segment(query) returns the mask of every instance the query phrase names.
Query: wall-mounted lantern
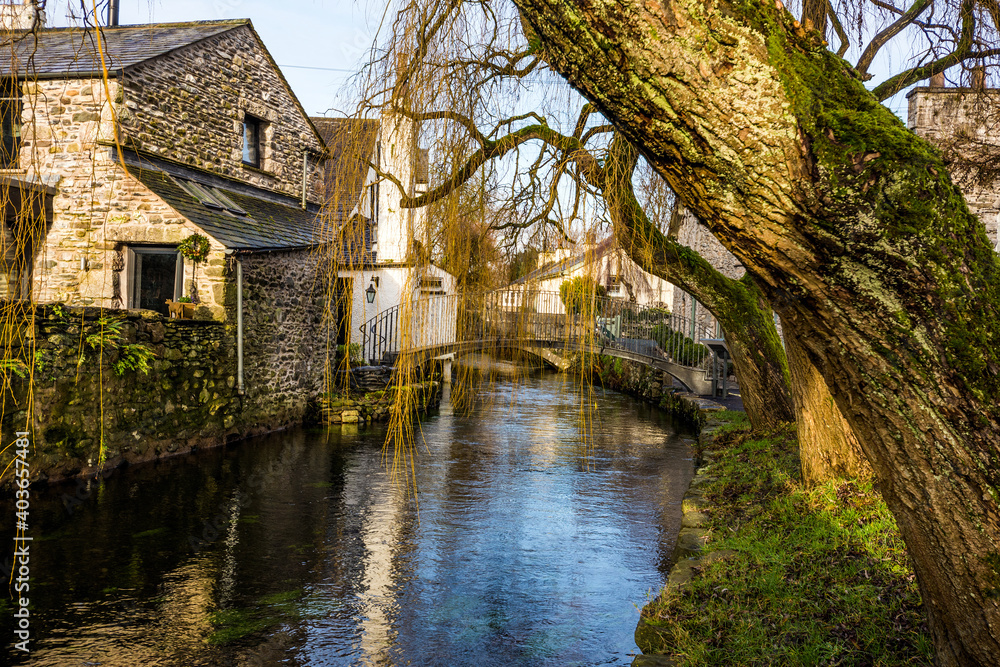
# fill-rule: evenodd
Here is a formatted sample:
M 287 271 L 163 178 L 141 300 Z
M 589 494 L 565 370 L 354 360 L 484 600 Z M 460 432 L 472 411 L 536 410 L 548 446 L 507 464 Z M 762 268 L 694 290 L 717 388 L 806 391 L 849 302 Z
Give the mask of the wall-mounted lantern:
M 378 277 L 373 276 L 369 285 L 365 292 L 366 298 L 368 304 L 373 304 L 377 293 Z

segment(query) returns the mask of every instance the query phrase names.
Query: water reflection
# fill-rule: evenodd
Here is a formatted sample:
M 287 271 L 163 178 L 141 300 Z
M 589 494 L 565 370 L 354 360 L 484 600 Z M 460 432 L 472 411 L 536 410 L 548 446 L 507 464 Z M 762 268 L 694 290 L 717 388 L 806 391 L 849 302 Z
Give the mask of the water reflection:
M 493 386 L 492 409 L 467 416 L 447 409 L 423 422 L 417 478 L 419 499 L 391 483 L 383 467 L 379 428 L 323 435 L 296 431 L 112 475 L 69 514 L 62 503 L 73 487 L 46 490 L 32 502 L 32 665 L 78 665 L 90 660 L 108 667 L 142 665 L 575 665 L 628 664 L 638 604 L 663 580 L 680 519 L 680 499 L 690 474 L 689 451 L 663 417 L 620 396 L 596 391 L 597 411 L 586 448 L 581 434 L 591 419 L 572 385 L 549 376 Z M 5 501 L 0 520 L 8 536 L 13 510 Z M 12 636 L 10 613 L 4 613 L 1 630 Z

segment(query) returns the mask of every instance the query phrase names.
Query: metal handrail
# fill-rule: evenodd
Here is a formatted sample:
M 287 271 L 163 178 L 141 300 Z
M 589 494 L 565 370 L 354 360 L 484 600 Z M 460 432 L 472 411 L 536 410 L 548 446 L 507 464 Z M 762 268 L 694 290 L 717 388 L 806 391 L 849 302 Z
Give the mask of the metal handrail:
M 713 353 L 699 341 L 715 337 L 712 328 L 692 326 L 691 318 L 653 306 L 644 306 L 611 297 L 595 297 L 567 307 L 558 293 L 518 289 L 500 289 L 492 292 L 426 296 L 381 311 L 363 325 L 363 356 L 371 363 L 384 363 L 407 349 L 429 348 L 467 341 L 497 341 L 533 343 L 567 343 L 604 352 L 618 350 L 641 356 L 664 360 L 686 367 L 710 370 Z

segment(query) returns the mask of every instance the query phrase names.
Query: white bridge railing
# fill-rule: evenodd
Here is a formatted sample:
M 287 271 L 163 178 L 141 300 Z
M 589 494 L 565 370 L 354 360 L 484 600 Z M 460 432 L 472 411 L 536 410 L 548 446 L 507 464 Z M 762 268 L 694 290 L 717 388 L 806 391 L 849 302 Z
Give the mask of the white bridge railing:
M 500 290 L 486 293 L 470 293 L 423 297 L 382 311 L 363 325 L 362 355 L 371 364 L 390 363 L 400 354 L 408 351 L 444 349 L 457 343 L 480 342 L 486 350 L 491 346 L 568 346 L 610 353 L 616 350 L 653 359 L 661 359 L 684 367 L 708 369 L 714 359 L 711 351 L 699 341 L 714 338 L 711 331 L 701 329 L 691 319 L 660 308 L 635 304 L 621 299 L 602 297 L 563 300 L 558 293 L 522 290 Z

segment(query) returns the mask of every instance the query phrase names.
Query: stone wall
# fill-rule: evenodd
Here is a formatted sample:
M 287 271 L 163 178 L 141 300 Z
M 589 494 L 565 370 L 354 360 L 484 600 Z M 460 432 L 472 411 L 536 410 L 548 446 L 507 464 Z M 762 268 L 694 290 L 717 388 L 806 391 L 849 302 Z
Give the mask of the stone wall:
M 336 344 L 334 331 L 328 333 L 324 310 L 324 282 L 318 274 L 319 262 L 307 250 L 240 255 L 232 260 L 228 270 L 235 274 L 235 261 L 241 261 L 243 270 L 245 405 L 265 423 L 280 425 L 288 414 L 304 415 L 310 401 L 323 391 L 327 359 L 333 364 Z M 236 323 L 236 279 L 230 282 L 227 296 L 228 322 Z
M 681 391 L 673 386 L 673 378 L 668 374 L 645 365 L 618 358 L 601 355 L 597 357 L 595 370 L 598 374 L 602 386 L 637 397 L 672 414 L 682 422 L 694 428 L 700 427 L 707 412 L 725 409 L 720 405 L 709 400 Z
M 303 150 L 309 151 L 313 166 L 322 149 L 322 145 L 306 115 L 294 98 L 263 46 L 247 24 L 130 68 L 120 80 L 122 94 L 119 115 L 124 143 L 146 152 L 294 197 L 301 197 Z M 246 113 L 266 122 L 264 148 L 259 169 L 242 165 L 242 124 Z M 309 195 L 314 204 L 321 202 L 322 170 L 312 168 Z
M 334 397 L 321 400 L 318 422 L 322 424 L 353 424 L 390 421 L 393 402 L 399 399 L 399 393 L 405 392 L 409 394 L 407 403 L 414 408 L 419 415 L 439 406 L 441 398 L 441 384 L 436 381 L 428 381 L 403 387 L 381 389 L 348 398 L 344 397 Z
M 101 80 L 55 80 L 24 83 L 23 140 L 20 155 L 21 167 L 27 175 L 58 179 L 58 192 L 53 199 L 51 220 L 46 224 L 38 220 L 33 234 L 35 247 L 33 295 L 36 301 L 118 308 L 125 304 L 114 299 L 114 267 L 123 243 L 175 244 L 199 230 L 130 175 L 114 159 L 114 149 L 104 144 L 114 139 L 113 116 Z M 199 295 L 210 316 L 221 318 L 223 311 L 223 246 L 213 241 L 209 259 L 195 270 L 190 262 L 185 262 L 185 286 L 188 294 L 193 280 L 197 280 Z M 117 82 L 108 83 L 113 97 L 119 89 Z M 124 300 L 123 285 L 118 292 Z
M 1000 144 L 996 126 L 1000 120 L 996 112 L 1000 91 L 996 90 L 977 91 L 963 88 L 921 87 L 908 92 L 908 125 L 916 134 L 944 148 L 955 148 L 962 152 L 979 152 L 993 150 L 993 160 Z M 994 246 L 1000 248 L 997 225 L 1000 220 L 1000 190 L 994 182 L 980 182 L 971 174 L 953 164 L 952 177 L 962 190 L 969 208 L 980 217 Z M 976 159 L 976 154 L 969 154 L 969 159 Z M 961 143 L 952 146 L 958 138 Z
M 244 287 L 244 393 L 240 395 L 237 368 L 235 281 L 230 281 L 225 300 L 230 311 L 228 322 L 168 319 L 149 311 L 121 311 L 61 306 L 38 306 L 35 326 L 29 325 L 31 309 L 26 304 L 20 317 L 22 333 L 11 340 L 35 341 L 34 351 L 26 341 L 19 356 L 34 368 L 33 441 L 37 450 L 33 470 L 46 477 L 67 477 L 92 468 L 97 462 L 103 433 L 109 465 L 143 461 L 279 429 L 302 422 L 324 389 L 326 349 L 321 285 L 315 278 L 316 262 L 304 251 L 242 256 Z M 118 375 L 113 367 L 122 355 L 111 343 L 95 348 L 85 341 L 99 339 L 101 317 L 121 319 L 122 344 L 141 344 L 155 353 L 148 375 L 130 370 Z M 4 442 L 27 422 L 27 380 L 8 373 L 11 386 L 3 417 Z M 225 270 L 235 272 L 235 258 Z
M 148 311 L 117 313 L 91 308 L 38 306 L 34 325 L 25 324 L 26 333 L 34 332 L 34 353 L 27 343 L 21 356 L 32 365 L 34 402 L 29 416 L 27 400 L 28 381 L 8 372 L 11 391 L 4 395 L 3 441 L 8 443 L 14 430 L 21 430 L 31 417 L 34 479 L 68 477 L 93 468 L 98 462 L 101 440 L 103 436 L 108 466 L 154 459 L 169 454 L 220 443 L 261 431 L 235 391 L 235 344 L 231 327 L 215 322 L 169 320 Z M 121 317 L 122 344 L 139 344 L 154 352 L 148 374 L 126 369 L 119 375 L 114 366 L 124 356 L 105 319 L 103 338 L 101 317 Z

